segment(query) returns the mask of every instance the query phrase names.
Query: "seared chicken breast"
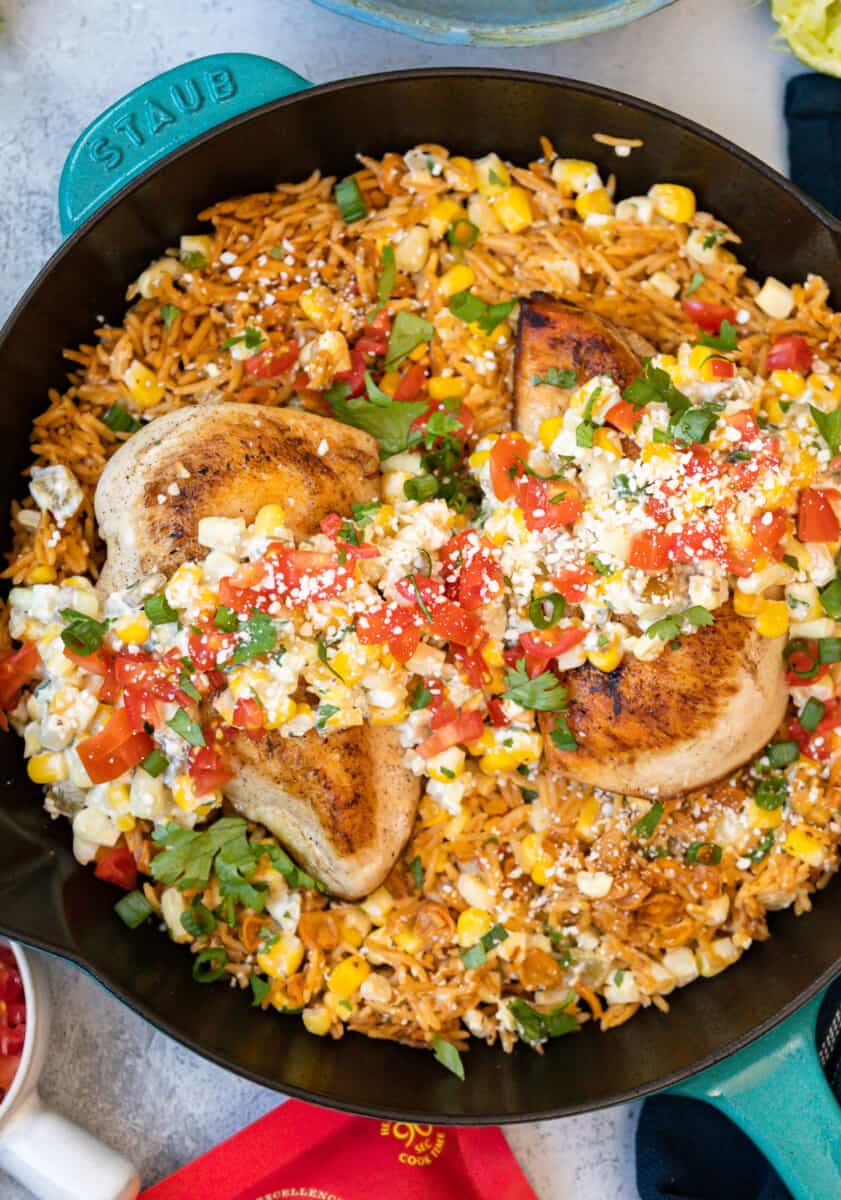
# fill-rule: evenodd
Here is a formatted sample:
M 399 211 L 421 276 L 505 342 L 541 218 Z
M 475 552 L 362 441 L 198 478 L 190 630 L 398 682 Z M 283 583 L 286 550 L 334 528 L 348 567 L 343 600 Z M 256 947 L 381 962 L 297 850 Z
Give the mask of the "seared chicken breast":
M 242 517 L 249 522 L 266 502 L 283 505 L 287 525 L 298 538 L 313 534 L 328 511 L 349 512 L 352 502 L 369 502 L 379 496 L 379 458 L 376 442 L 369 435 L 338 422 L 301 411 L 232 404 L 182 409 L 151 422 L 121 447 L 109 462 L 96 489 L 95 508 L 108 553 L 100 584 L 105 592 L 121 588 L 154 571 L 170 575 L 181 562 L 203 558 L 207 552 L 197 541 L 198 522 L 208 516 Z M 403 764 L 399 739 L 393 727 L 365 725 L 322 736 L 314 731 L 297 738 L 270 732 L 257 742 L 242 734 L 229 744 L 228 755 L 236 773 L 223 792 L 235 811 L 266 826 L 319 882 L 335 895 L 352 900 L 373 891 L 387 875 L 411 831 L 420 792 L 419 780 Z
M 667 796 L 689 791 L 721 778 L 754 756 L 770 740 L 785 714 L 788 694 L 782 657 L 784 638 L 764 638 L 728 605 L 715 610 L 715 623 L 681 639 L 678 649 L 667 648 L 651 663 L 626 656 L 618 668 L 607 674 L 588 664 L 564 674 L 569 694 L 568 721 L 579 745 L 578 751 L 560 752 L 547 740 L 547 764 L 570 778 L 611 791 L 636 795 Z M 567 390 L 532 382 L 535 376 L 543 378 L 550 367 L 575 371 L 579 384 L 598 374 L 609 374 L 623 390 L 640 372 L 640 341 L 595 315 L 540 293 L 521 303 L 515 376 L 515 423 L 524 433 L 536 438 L 541 420 L 564 411 Z M 545 716 L 540 719 L 545 732 L 552 728 L 555 719 Z

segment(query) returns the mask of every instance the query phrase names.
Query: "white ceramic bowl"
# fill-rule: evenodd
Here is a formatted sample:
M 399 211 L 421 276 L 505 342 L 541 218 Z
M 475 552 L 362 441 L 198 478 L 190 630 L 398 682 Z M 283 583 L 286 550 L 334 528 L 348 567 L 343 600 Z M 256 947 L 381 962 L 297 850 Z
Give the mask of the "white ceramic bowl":
M 26 1034 L 20 1063 L 11 1087 L 0 1105 L 0 1168 L 17 1179 L 41 1200 L 134 1200 L 140 1189 L 139 1177 L 131 1163 L 65 1117 L 44 1107 L 36 1089 L 47 1050 L 49 1030 L 49 992 L 41 967 L 35 956 L 29 956 L 16 943 L 9 943 L 16 959 L 25 994 L 26 1014 Z

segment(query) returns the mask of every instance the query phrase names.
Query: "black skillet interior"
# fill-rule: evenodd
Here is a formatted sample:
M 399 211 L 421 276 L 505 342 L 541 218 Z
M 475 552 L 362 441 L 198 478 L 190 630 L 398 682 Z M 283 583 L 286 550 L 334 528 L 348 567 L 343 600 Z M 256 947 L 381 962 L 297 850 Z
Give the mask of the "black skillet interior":
M 841 301 L 841 229 L 753 159 L 657 109 L 581 84 L 507 72 L 421 71 L 326 86 L 235 121 L 150 172 L 67 243 L 35 283 L 10 323 L 0 347 L 0 375 L 6 392 L 0 411 L 0 472 L 4 510 L 21 491 L 31 418 L 44 407 L 46 390 L 64 379 L 61 348 L 90 338 L 98 313 L 119 321 L 126 284 L 162 249 L 199 226 L 194 215 L 210 202 L 320 170 L 341 175 L 352 170 L 358 150 L 376 155 L 422 142 L 438 142 L 471 156 L 494 149 L 517 162 L 536 157 L 538 135 L 545 132 L 563 155 L 595 160 L 618 175 L 620 195 L 644 193 L 657 180 L 691 185 L 703 205 L 729 221 L 743 237 L 742 257 L 753 273 L 793 281 L 819 271 Z M 307 1035 L 298 1019 L 254 1011 L 243 994 L 192 982 L 189 956 L 150 927 L 131 934 L 111 912 L 116 893 L 73 861 L 68 826 L 45 817 L 38 788 L 28 783 L 17 739 L 7 735 L 0 744 L 0 928 L 84 964 L 118 995 L 184 1043 L 263 1084 L 324 1103 L 373 1114 L 434 1121 L 499 1122 L 569 1113 L 632 1098 L 717 1059 L 805 999 L 841 962 L 838 884 L 818 896 L 813 914 L 797 920 L 789 912 L 773 918 L 773 940 L 754 947 L 736 968 L 673 995 L 670 1016 L 651 1009 L 605 1037 L 593 1029 L 548 1045 L 542 1057 L 521 1047 L 511 1057 L 479 1045 L 469 1053 L 462 1085 L 425 1054 L 352 1035 L 334 1043 Z M 623 160 L 591 139 L 595 131 L 644 138 L 644 147 Z

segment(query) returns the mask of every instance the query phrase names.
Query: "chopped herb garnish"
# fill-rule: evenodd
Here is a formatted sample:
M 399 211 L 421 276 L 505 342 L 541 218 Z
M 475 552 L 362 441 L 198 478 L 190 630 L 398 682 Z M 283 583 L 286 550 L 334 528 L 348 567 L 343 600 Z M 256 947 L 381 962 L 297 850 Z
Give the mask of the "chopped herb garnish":
M 516 304 L 516 299 L 495 304 L 488 304 L 468 289 L 456 294 L 450 298 L 448 307 L 452 313 L 467 323 L 477 325 L 481 331 L 487 335 L 491 335 L 499 324 L 508 317 Z
M 439 485 L 436 476 L 429 474 L 412 477 L 405 481 L 403 486 L 404 494 L 407 499 L 419 502 L 423 502 L 436 496 L 438 492 Z
M 689 297 L 701 287 L 705 283 L 705 278 L 703 274 L 697 271 L 692 274 L 690 282 L 684 292 L 684 297 Z
M 432 324 L 419 316 L 402 309 L 396 315 L 392 324 L 385 360 L 386 370 L 393 370 L 417 347 L 432 340 L 435 330 Z
M 578 750 L 578 744 L 565 717 L 559 716 L 550 734 L 551 739 L 557 750 L 571 752 Z
M 124 408 L 117 404 L 112 404 L 106 411 L 102 418 L 104 424 L 115 432 L 136 432 L 141 426 L 141 422 L 137 420 Z
M 114 910 L 126 926 L 132 929 L 136 929 L 146 921 L 153 911 L 152 907 L 143 893 L 138 890 L 134 890 L 121 897 L 114 906 Z
M 713 248 L 719 240 L 726 235 L 726 230 L 722 229 L 716 229 L 704 237 L 701 244 L 703 249 L 708 250 Z
M 152 625 L 157 625 L 177 622 L 179 618 L 176 610 L 172 608 L 164 594 L 157 594 L 146 599 L 143 606 L 145 614 Z
M 461 949 L 459 953 L 464 966 L 468 969 L 473 969 L 484 964 L 489 951 L 509 937 L 508 932 L 502 925 L 497 923 L 490 928 L 485 934 L 480 937 L 476 944 L 466 949 Z
M 246 640 L 238 645 L 231 659 L 231 664 L 238 664 L 260 655 L 270 653 L 274 650 L 277 642 L 277 632 L 273 620 L 269 615 L 255 608 L 248 619 L 242 627 L 242 631 L 246 636 Z
M 166 329 L 169 330 L 174 322 L 181 312 L 180 308 L 171 304 L 163 304 L 160 310 Z
M 464 1066 L 460 1054 L 454 1045 L 439 1034 L 435 1034 L 432 1041 L 433 1053 L 437 1061 L 464 1082 Z
M 328 704 L 324 704 L 319 706 L 316 712 L 316 729 L 323 730 L 330 718 L 340 711 L 338 707 Z
M 402 402 L 389 399 L 387 405 L 372 402 L 364 397 L 349 398 L 349 385 L 341 380 L 325 392 L 324 397 L 332 408 L 332 414 L 337 420 L 367 432 L 378 441 L 382 459 L 406 451 L 410 443 L 411 428 L 414 422 L 428 410 L 427 402 Z
M 214 626 L 226 632 L 235 632 L 239 626 L 239 619 L 237 613 L 229 607 L 222 605 L 218 605 L 214 617 Z
M 416 855 L 409 864 L 409 871 L 416 888 L 419 892 L 422 888 L 424 879 L 424 872 L 422 862 L 419 856 Z
M 394 249 L 389 243 L 382 247 L 381 256 L 382 270 L 377 285 L 377 292 L 378 302 L 369 317 L 369 321 L 381 311 L 390 298 L 396 281 L 396 262 Z
M 466 249 L 473 245 L 480 235 L 480 230 L 474 223 L 465 217 L 459 217 L 451 223 L 446 235 L 449 244 L 460 249 Z
M 356 178 L 352 175 L 335 183 L 334 187 L 334 197 L 343 219 L 346 224 L 353 223 L 366 217 L 368 213 L 368 208 Z
M 201 270 L 206 268 L 208 264 L 206 257 L 200 251 L 185 251 L 180 253 L 180 263 L 188 270 Z
M 611 574 L 613 568 L 609 565 L 601 561 L 596 554 L 591 553 L 586 556 L 586 561 L 595 570 L 598 575 L 605 576 Z
M 685 621 L 696 627 L 714 625 L 714 615 L 702 605 L 695 605 L 679 614 L 667 616 L 655 622 L 646 629 L 646 636 L 653 638 L 657 637 L 664 641 L 671 641 L 679 637 L 681 624 Z
M 236 335 L 228 339 L 221 345 L 221 349 L 228 349 L 238 344 L 244 344 L 245 348 L 251 350 L 259 350 L 264 338 L 262 331 L 253 327 L 247 326 L 242 334 Z
M 747 852 L 745 856 L 750 860 L 754 862 L 762 860 L 769 852 L 773 846 L 775 841 L 774 830 L 769 830 L 757 844 L 757 845 Z
M 788 797 L 788 781 L 783 775 L 769 776 L 759 781 L 754 792 L 754 801 L 757 806 L 767 811 L 773 811 L 781 807 Z
M 341 674 L 332 667 L 328 658 L 327 647 L 323 640 L 319 638 L 317 641 L 317 656 L 319 661 L 343 684 L 345 681 Z
M 179 681 L 179 688 L 191 699 L 197 704 L 201 701 L 201 694 L 191 680 L 185 668 L 182 670 Z
M 323 887 L 311 876 L 298 867 L 278 845 L 271 843 L 258 843 L 255 848 L 258 853 L 265 853 L 269 858 L 274 868 L 281 873 L 290 888 L 298 888 L 302 887 L 320 891 L 324 891 Z
M 411 711 L 417 711 L 428 707 L 432 700 L 432 693 L 423 685 L 419 684 L 410 697 L 409 703 Z
M 700 344 L 725 352 L 730 352 L 738 349 L 737 328 L 725 318 L 721 324 L 718 335 L 705 332 L 701 332 Z
M 825 713 L 825 705 L 814 697 L 810 697 L 800 714 L 799 718 L 800 724 L 804 729 L 810 732 L 814 732 L 817 728 Z
M 525 659 L 520 659 L 514 668 L 507 668 L 505 672 L 506 689 L 502 697 L 511 700 L 525 708 L 541 711 L 562 711 L 566 705 L 567 691 L 560 683 L 557 677 L 549 671 L 544 672 L 532 679 L 525 670 Z
M 81 657 L 87 657 L 101 648 L 108 627 L 109 621 L 100 622 L 74 609 L 62 609 L 59 614 L 68 623 L 61 634 L 62 641 L 70 652 Z
M 841 578 L 837 578 L 819 590 L 819 597 L 823 608 L 829 617 L 837 620 L 841 618 Z
M 217 922 L 213 913 L 200 900 L 196 899 L 189 908 L 182 913 L 180 918 L 181 924 L 185 931 L 195 938 L 209 934 L 216 928 Z
M 525 804 L 532 804 L 539 794 L 536 790 L 529 788 L 521 787 L 521 798 Z
M 537 1044 L 551 1038 L 579 1031 L 580 1023 L 575 1016 L 565 1011 L 573 997 L 569 1001 L 547 1013 L 541 1013 L 520 998 L 509 1001 L 507 1007 L 515 1022 L 521 1039 L 531 1044 Z
M 193 720 L 183 708 L 179 707 L 174 715 L 167 723 L 169 727 L 191 745 L 203 748 L 206 744 L 203 733 L 199 724 Z
M 704 841 L 695 841 L 688 846 L 686 852 L 686 860 L 690 863 L 700 863 L 714 866 L 720 863 L 722 856 L 722 847 L 716 843 Z
M 841 638 L 835 637 L 826 637 L 818 639 L 818 661 L 822 664 L 827 664 L 841 662 Z
M 794 556 L 789 554 L 784 554 L 782 560 L 783 563 L 795 571 L 799 571 L 800 567 L 798 559 Z
M 800 748 L 796 741 L 791 740 L 772 743 L 768 745 L 765 752 L 771 767 L 781 767 L 796 762 L 800 756 Z
M 662 803 L 654 802 L 646 813 L 635 822 L 631 827 L 634 835 L 642 840 L 647 840 L 652 836 L 663 815 L 664 809 Z
M 650 360 L 645 360 L 643 374 L 629 385 L 622 395 L 636 409 L 655 402 L 665 403 L 673 416 L 678 415 L 690 407 L 690 399 L 676 388 L 668 372 L 652 365 Z
M 530 380 L 531 386 L 546 385 L 564 389 L 576 387 L 577 379 L 575 370 L 550 367 L 543 376 L 536 374 L 532 375 Z
M 824 412 L 810 404 L 809 409 L 813 420 L 818 430 L 833 456 L 838 455 L 841 442 L 841 407 L 830 412 Z
M 286 256 L 286 252 L 283 246 L 279 244 L 274 244 L 270 250 L 270 255 L 276 262 L 281 260 Z
M 703 444 L 707 442 L 717 423 L 720 410 L 718 406 L 710 404 L 703 404 L 686 410 L 670 423 L 669 431 L 673 440 L 688 444 L 697 443 Z
M 159 749 L 155 748 L 150 753 L 140 764 L 141 769 L 154 778 L 159 777 L 169 764 L 169 760 Z
M 262 1005 L 270 991 L 271 985 L 269 980 L 252 972 L 250 980 L 253 996 L 252 1006 L 258 1007 Z

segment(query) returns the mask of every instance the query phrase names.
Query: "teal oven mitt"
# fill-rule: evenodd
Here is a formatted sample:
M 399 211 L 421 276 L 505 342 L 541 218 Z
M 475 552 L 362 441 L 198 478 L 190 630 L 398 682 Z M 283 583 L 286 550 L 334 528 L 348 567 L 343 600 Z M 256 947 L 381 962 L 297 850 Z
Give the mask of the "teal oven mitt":
M 813 73 L 796 76 L 788 82 L 785 97 L 785 115 L 788 133 L 789 173 L 792 181 L 836 216 L 841 217 L 841 79 Z

